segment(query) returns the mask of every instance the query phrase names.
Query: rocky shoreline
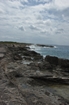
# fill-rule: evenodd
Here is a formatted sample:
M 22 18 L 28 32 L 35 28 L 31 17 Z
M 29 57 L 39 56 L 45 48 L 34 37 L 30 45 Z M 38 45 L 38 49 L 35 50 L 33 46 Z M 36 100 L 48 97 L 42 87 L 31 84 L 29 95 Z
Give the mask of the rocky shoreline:
M 69 89 L 69 60 L 65 59 L 61 59 L 57 57 L 51 56 L 49 56 L 49 55 L 44 58 L 38 53 L 34 51 L 31 51 L 29 47 L 27 47 L 27 44 L 10 43 L 0 43 L 0 105 L 69 105 L 69 97 L 66 92 L 65 94 L 60 94 L 56 93 L 54 89 L 52 88 L 58 88 L 65 87 L 65 89 L 68 89 L 67 92 Z M 64 93 L 64 89 L 62 92 Z M 64 95 L 66 94 L 66 96 Z

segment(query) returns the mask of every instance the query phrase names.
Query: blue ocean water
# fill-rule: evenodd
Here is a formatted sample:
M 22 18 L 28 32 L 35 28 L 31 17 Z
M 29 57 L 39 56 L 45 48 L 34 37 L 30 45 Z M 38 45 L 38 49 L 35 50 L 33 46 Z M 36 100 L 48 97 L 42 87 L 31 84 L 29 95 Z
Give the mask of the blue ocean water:
M 65 46 L 57 45 L 52 48 L 50 47 L 40 47 L 36 45 L 32 45 L 30 46 L 31 50 L 33 50 L 39 53 L 44 56 L 44 57 L 48 55 L 60 57 L 59 58 L 69 59 L 69 46 Z

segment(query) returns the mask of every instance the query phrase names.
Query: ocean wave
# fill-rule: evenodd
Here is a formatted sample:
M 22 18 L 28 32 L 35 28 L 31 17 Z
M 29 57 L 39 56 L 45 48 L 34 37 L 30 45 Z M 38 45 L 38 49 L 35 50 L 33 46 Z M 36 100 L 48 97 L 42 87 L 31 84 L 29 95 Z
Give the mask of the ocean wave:
M 57 48 L 57 46 L 50 47 L 48 46 L 43 46 L 45 47 L 41 46 L 35 44 L 30 45 L 26 46 L 30 48 L 30 50 L 40 50 L 41 48 L 45 48 L 43 49 L 48 48 Z
M 37 47 L 35 45 L 31 45 L 29 46 L 31 50 L 33 50 Z
M 54 48 L 57 48 L 57 46 L 54 46 Z
M 45 48 L 52 48 L 50 47 L 42 47 Z
M 36 45 L 29 45 L 31 46 L 27 46 L 30 47 L 30 50 L 35 50 L 36 51 L 41 49 L 42 48 Z

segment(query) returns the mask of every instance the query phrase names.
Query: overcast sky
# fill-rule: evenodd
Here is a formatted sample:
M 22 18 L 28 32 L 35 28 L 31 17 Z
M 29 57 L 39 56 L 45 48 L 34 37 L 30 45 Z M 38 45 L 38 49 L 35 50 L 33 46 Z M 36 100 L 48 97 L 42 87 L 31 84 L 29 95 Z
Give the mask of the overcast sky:
M 0 0 L 0 41 L 10 41 L 27 42 L 37 43 L 50 44 L 56 44 L 65 45 L 69 45 L 69 0 Z

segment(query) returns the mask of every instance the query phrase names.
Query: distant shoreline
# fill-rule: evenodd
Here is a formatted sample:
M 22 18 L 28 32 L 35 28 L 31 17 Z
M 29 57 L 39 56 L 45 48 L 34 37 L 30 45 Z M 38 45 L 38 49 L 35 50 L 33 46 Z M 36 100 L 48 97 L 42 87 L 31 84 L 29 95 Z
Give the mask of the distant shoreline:
M 24 43 L 19 42 L 7 41 L 0 41 L 0 44 L 18 44 L 31 45 L 36 45 L 42 47 L 49 47 L 53 48 L 55 46 L 52 45 L 40 44 L 28 43 L 26 43 L 22 42 Z

